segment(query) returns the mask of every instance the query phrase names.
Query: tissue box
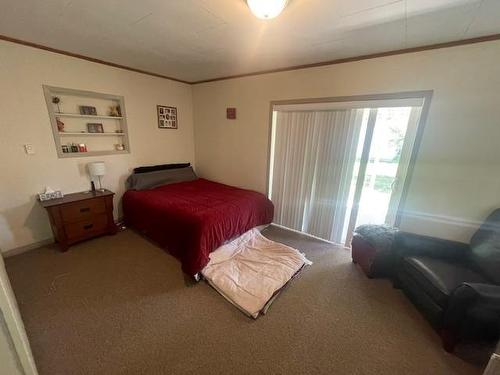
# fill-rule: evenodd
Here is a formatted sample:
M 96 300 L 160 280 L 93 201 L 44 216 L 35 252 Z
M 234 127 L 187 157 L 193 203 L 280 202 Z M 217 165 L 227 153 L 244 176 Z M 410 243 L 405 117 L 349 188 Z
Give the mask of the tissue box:
M 40 201 L 45 201 L 53 199 L 63 198 L 64 194 L 60 191 L 54 191 L 52 192 L 40 193 L 39 192 L 38 197 Z

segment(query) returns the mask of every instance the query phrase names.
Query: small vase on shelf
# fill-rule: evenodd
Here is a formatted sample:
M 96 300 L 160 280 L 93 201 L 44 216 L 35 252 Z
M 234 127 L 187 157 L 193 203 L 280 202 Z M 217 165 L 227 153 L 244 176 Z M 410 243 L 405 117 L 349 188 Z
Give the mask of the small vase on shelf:
M 64 132 L 64 128 L 65 124 L 57 117 L 56 116 L 56 120 L 58 131 L 60 132 Z
M 61 101 L 59 97 L 55 96 L 52 99 L 52 103 L 55 104 L 56 104 L 57 108 L 57 113 L 62 113 L 60 107 L 60 103 Z

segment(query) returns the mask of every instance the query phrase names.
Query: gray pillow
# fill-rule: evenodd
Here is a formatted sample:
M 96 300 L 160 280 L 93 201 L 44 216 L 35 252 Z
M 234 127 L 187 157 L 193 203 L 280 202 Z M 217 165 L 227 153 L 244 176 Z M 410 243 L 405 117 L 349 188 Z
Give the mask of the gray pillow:
M 130 175 L 126 181 L 127 189 L 134 190 L 140 190 L 151 189 L 155 187 L 186 181 L 192 181 L 198 178 L 192 168 L 193 167 L 187 167 L 185 168 L 167 170 L 162 170 L 144 173 Z

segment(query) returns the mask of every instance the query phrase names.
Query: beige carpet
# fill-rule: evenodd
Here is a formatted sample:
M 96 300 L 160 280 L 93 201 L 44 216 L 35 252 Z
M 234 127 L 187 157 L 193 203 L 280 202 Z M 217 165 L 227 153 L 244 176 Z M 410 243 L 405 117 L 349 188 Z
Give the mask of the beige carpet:
M 92 374 L 399 374 L 479 374 L 479 370 L 442 350 L 437 336 L 406 298 L 386 280 L 369 280 L 351 263 L 349 252 L 294 233 L 271 227 L 264 232 L 265 236 L 303 250 L 314 264 L 306 269 L 274 303 L 267 315 L 255 321 L 248 318 L 227 302 L 205 283 L 186 286 L 179 264 L 174 258 L 130 230 L 77 245 L 65 253 L 58 253 L 53 246 L 42 248 L 7 259 L 7 267 L 19 304 L 40 374 L 45 375 Z

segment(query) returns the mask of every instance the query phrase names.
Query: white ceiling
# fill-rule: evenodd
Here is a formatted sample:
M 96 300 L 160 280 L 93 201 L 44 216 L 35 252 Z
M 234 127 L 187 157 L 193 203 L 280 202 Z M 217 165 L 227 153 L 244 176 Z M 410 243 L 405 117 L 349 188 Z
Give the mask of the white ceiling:
M 192 82 L 206 79 L 337 59 L 500 33 L 500 0 L 292 0 L 280 16 L 272 20 L 259 20 L 252 15 L 243 0 L 0 0 L 0 34 L 34 43 Z

